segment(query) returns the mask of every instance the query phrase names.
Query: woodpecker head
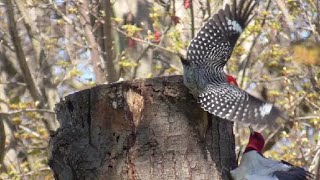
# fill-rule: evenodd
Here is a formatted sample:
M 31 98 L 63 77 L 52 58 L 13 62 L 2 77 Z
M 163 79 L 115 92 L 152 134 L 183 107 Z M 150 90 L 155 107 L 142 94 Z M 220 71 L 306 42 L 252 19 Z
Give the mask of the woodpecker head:
M 252 127 L 250 126 L 249 125 L 250 133 L 249 141 L 244 153 L 249 152 L 247 151 L 255 150 L 260 153 L 261 153 L 262 150 L 264 146 L 265 141 L 263 136 L 258 132 L 254 131 Z
M 233 85 L 238 87 L 237 81 L 236 80 L 233 76 L 229 75 L 227 75 L 227 80 L 229 84 Z

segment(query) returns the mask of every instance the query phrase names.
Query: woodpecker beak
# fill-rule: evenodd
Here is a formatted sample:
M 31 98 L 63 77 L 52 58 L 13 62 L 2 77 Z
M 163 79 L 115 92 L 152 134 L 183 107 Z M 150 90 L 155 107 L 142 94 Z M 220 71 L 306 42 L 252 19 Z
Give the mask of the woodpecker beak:
M 251 125 L 249 125 L 250 135 L 253 135 L 255 131 L 254 130 Z

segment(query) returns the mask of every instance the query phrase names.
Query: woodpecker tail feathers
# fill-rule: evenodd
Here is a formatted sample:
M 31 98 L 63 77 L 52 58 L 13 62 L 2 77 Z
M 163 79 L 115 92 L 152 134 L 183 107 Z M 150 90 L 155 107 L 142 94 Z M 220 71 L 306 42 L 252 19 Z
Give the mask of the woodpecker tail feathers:
M 281 171 L 276 171 L 272 174 L 275 176 L 280 180 L 304 180 L 313 179 L 315 178 L 314 174 L 311 173 L 303 168 L 296 166 L 292 165 L 292 164 L 282 160 L 281 163 L 285 164 L 285 165 L 289 166 L 288 170 L 287 171 L 279 170 Z

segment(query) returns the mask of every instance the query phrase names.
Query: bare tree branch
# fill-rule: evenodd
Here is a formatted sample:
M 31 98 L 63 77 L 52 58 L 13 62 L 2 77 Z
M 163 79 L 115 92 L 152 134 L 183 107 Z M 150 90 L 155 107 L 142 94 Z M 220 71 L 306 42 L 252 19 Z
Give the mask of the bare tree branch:
M 210 0 L 206 0 L 206 4 L 208 13 L 208 16 L 211 17 L 211 9 Z
M 27 84 L 22 82 L 0 82 L 0 85 L 2 85 L 6 86 L 12 84 L 22 86 L 27 86 Z
M 246 58 L 245 63 L 243 70 L 241 79 L 240 83 L 240 87 L 243 87 L 244 82 L 244 78 L 246 74 L 246 69 L 248 68 L 249 64 L 252 54 L 253 51 L 252 50 L 255 45 L 257 42 L 258 38 L 261 33 L 261 30 L 257 36 L 256 35 L 252 43 L 249 53 Z M 261 27 L 263 27 L 265 24 L 266 20 L 266 16 L 265 15 L 261 23 Z M 267 5 L 266 10 L 268 10 L 270 6 L 271 2 L 271 0 L 269 0 Z
M 191 29 L 191 37 L 192 39 L 195 35 L 195 30 L 194 15 L 194 11 L 193 0 L 189 0 L 190 2 L 190 9 L 191 23 L 190 25 Z
M 41 138 L 41 135 L 37 132 L 36 132 L 25 126 L 21 125 L 19 125 L 19 129 L 20 128 L 26 132 L 29 133 L 38 138 Z
M 89 11 L 89 7 L 88 0 L 84 0 L 80 2 L 79 3 L 80 22 L 84 29 L 84 33 L 89 45 L 91 54 L 91 59 L 93 67 L 96 77 L 96 83 L 99 84 L 106 82 L 106 75 L 104 71 L 102 63 L 101 48 L 95 38 L 92 27 L 90 23 Z
M 286 22 L 287 23 L 290 30 L 289 34 L 290 33 L 295 33 L 293 34 L 297 35 L 295 29 L 294 24 L 286 6 L 285 2 L 281 0 L 275 0 L 275 1 L 279 8 L 282 12 L 285 18 Z
M 41 168 L 39 169 L 34 171 L 30 171 L 25 173 L 15 174 L 15 176 L 20 177 L 25 177 L 35 175 L 45 171 L 50 171 L 52 170 L 48 167 L 43 167 L 45 168 Z M 2 180 L 10 180 L 13 178 L 5 178 Z
M 4 2 L 7 4 L 6 9 L 7 16 L 8 20 L 8 25 L 11 38 L 14 45 L 17 58 L 20 67 L 23 74 L 23 76 L 28 88 L 31 95 L 34 100 L 39 102 L 41 106 L 42 105 L 44 104 L 43 99 L 41 94 L 38 88 L 37 88 L 31 73 L 27 63 L 25 55 L 22 47 L 21 40 L 18 33 L 18 30 L 14 16 L 14 12 L 12 0 L 5 0 Z
M 81 35 L 85 33 L 69 18 L 61 11 L 59 9 L 56 4 L 57 3 L 55 3 L 51 0 L 49 0 L 49 1 L 52 6 L 48 6 L 53 10 L 65 20 L 65 22 L 71 25 L 73 25 L 71 26 L 75 28 L 74 29 Z
M 0 38 L 0 45 L 3 45 L 13 52 L 14 52 L 14 48 L 10 46 L 8 42 L 5 37 L 5 35 L 1 35 Z
M 6 136 L 4 128 L 4 122 L 2 118 L 0 118 L 0 165 L 4 164 L 3 163 L 3 161 L 5 153 L 5 148 Z M 1 169 L 0 167 L 0 171 L 2 171 Z
M 23 16 L 23 20 L 29 36 L 31 40 L 33 47 L 34 50 L 36 54 L 35 55 L 36 61 L 38 66 L 40 63 L 40 55 L 41 47 L 39 31 L 35 22 L 30 19 L 31 16 L 27 10 L 27 8 L 24 3 L 24 1 L 15 0 L 15 4 L 17 5 L 18 9 L 22 15 Z
M 304 99 L 314 107 L 319 110 L 320 110 L 320 107 L 316 104 L 310 100 L 309 99 L 307 96 L 306 98 Z
M 159 48 L 158 49 L 163 51 L 166 52 L 179 56 L 183 57 L 181 56 L 183 56 L 181 53 L 172 51 L 166 48 L 153 43 L 145 40 L 134 37 L 129 36 L 126 32 L 123 31 L 118 28 L 113 27 L 115 30 L 124 35 L 127 37 L 129 37 L 138 42 L 144 43 L 153 47 Z
M 162 33 L 161 33 L 162 35 L 157 46 L 157 47 L 156 47 L 152 50 L 157 50 L 158 48 L 158 47 L 162 47 L 161 45 L 163 44 L 164 38 L 166 34 L 167 34 L 171 27 L 171 25 L 172 24 L 168 25 Z M 142 51 L 142 52 L 135 61 L 138 65 L 139 62 L 147 51 L 149 50 L 152 45 L 150 44 L 148 44 Z M 134 68 L 133 75 L 132 77 L 135 78 L 137 73 L 138 68 L 137 66 Z
M 309 170 L 312 171 L 314 171 L 316 176 L 316 179 L 319 179 L 320 175 L 320 166 L 319 168 L 320 164 L 320 141 L 318 141 L 316 148 L 316 152 L 314 157 L 313 158 L 312 162 L 311 162 Z
M 118 73 L 116 72 L 115 65 L 113 61 L 114 60 L 113 51 L 113 44 L 111 22 L 111 15 L 112 10 L 110 0 L 103 0 L 102 3 L 102 7 L 105 13 L 105 16 L 103 17 L 104 21 L 104 23 L 102 27 L 103 29 L 103 36 L 104 34 L 103 41 L 103 55 L 106 66 L 107 75 L 107 79 L 109 83 L 111 83 L 117 81 L 119 77 L 118 78 Z
M 42 113 L 47 113 L 54 114 L 55 112 L 49 109 L 22 109 L 18 110 L 5 112 L 0 112 L 0 116 L 2 115 L 4 116 L 15 115 L 23 113 L 31 112 Z
M 309 116 L 298 117 L 294 119 L 296 120 L 303 120 L 316 119 L 320 119 L 320 116 L 316 115 L 311 115 Z

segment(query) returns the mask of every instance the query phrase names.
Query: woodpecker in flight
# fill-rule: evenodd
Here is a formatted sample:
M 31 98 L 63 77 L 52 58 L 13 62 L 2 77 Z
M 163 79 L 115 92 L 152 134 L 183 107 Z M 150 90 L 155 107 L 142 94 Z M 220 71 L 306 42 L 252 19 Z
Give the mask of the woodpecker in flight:
M 255 5 L 255 0 L 250 0 L 246 1 L 242 0 L 237 4 L 237 0 L 234 0 L 232 6 L 228 4 L 204 24 L 197 34 L 192 40 L 187 50 L 187 58 L 181 58 L 184 70 L 184 84 L 188 87 L 190 91 L 199 101 L 203 109 L 214 115 L 227 120 L 240 122 L 245 124 L 262 125 L 269 125 L 273 126 L 275 121 L 280 114 L 280 112 L 273 104 L 262 101 L 250 95 L 236 86 L 236 84 L 232 84 L 234 78 L 226 74 L 223 69 L 230 57 L 234 47 L 239 37 L 252 18 L 250 17 Z
M 261 154 L 265 142 L 264 138 L 260 133 L 256 132 L 249 126 L 250 130 L 250 135 L 249 142 L 243 154 L 239 167 L 229 172 L 234 180 L 304 180 L 313 179 L 314 175 L 304 169 L 300 167 L 295 166 L 287 162 L 283 161 L 278 161 L 266 158 Z

